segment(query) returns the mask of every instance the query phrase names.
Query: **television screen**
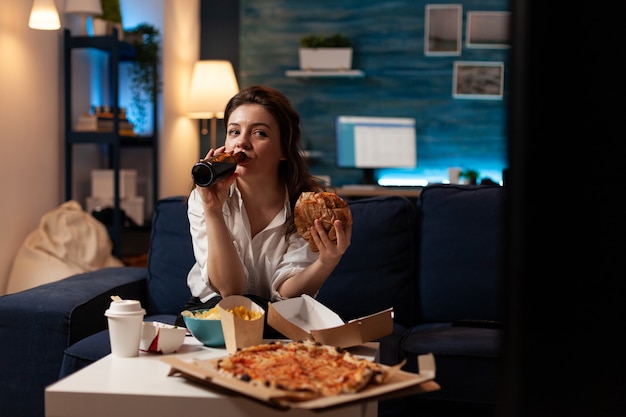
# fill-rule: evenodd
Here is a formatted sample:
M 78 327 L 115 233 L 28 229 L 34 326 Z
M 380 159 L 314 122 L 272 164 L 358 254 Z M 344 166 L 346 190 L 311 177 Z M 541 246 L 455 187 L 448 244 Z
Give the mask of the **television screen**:
M 338 116 L 336 126 L 337 166 L 343 168 L 361 168 L 365 169 L 388 168 L 414 168 L 417 164 L 415 118 L 391 117 Z

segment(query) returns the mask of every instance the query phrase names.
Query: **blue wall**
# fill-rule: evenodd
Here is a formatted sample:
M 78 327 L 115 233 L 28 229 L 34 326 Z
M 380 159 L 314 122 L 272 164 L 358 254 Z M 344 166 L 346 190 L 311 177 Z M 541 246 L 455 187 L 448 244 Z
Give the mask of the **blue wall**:
M 368 0 L 311 1 L 307 0 L 240 0 L 240 34 L 239 79 L 242 87 L 259 83 L 278 88 L 290 98 L 301 116 L 305 147 L 320 156 L 311 160 L 312 171 L 317 174 L 330 175 L 334 186 L 360 182 L 362 171 L 354 169 L 340 169 L 335 166 L 335 117 L 340 115 L 388 116 L 413 117 L 417 120 L 417 135 L 418 167 L 410 172 L 411 178 L 437 182 L 447 180 L 447 167 L 456 166 L 479 171 L 481 178 L 487 177 L 498 182 L 502 180 L 502 170 L 507 167 L 506 131 L 507 65 L 508 49 L 470 49 L 465 47 L 466 11 L 508 11 L 506 0 L 480 0 L 453 2 L 463 6 L 463 48 L 460 56 L 424 56 L 425 5 L 438 2 L 407 0 L 390 1 Z M 364 78 L 290 78 L 284 75 L 286 70 L 298 69 L 299 38 L 311 33 L 330 34 L 341 32 L 350 38 L 354 46 L 353 67 L 366 73 Z M 471 99 L 456 99 L 451 96 L 454 61 L 484 61 L 505 62 L 504 100 Z

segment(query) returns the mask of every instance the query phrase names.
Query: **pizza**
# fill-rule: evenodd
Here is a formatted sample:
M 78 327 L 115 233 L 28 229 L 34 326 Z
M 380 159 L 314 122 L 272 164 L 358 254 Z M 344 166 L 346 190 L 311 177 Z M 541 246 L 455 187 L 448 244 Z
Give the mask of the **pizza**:
M 287 398 L 300 401 L 346 393 L 357 393 L 370 384 L 382 384 L 386 380 L 388 372 L 379 364 L 353 355 L 346 350 L 318 343 L 313 341 L 287 342 L 278 341 L 243 348 L 232 354 L 217 361 L 216 367 L 220 375 L 284 391 Z

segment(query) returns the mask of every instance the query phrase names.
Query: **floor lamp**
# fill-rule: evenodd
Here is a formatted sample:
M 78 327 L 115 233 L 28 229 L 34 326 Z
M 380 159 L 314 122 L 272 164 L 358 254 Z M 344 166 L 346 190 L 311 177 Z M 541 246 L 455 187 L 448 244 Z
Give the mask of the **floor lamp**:
M 217 118 L 224 118 L 224 110 L 231 97 L 238 93 L 239 89 L 237 81 L 233 67 L 229 60 L 201 60 L 195 63 L 193 70 L 190 88 L 188 113 L 189 117 L 195 119 L 201 119 L 202 123 L 202 135 L 208 134 L 207 123 L 208 118 L 211 122 L 211 132 L 210 141 L 212 150 L 217 148 Z

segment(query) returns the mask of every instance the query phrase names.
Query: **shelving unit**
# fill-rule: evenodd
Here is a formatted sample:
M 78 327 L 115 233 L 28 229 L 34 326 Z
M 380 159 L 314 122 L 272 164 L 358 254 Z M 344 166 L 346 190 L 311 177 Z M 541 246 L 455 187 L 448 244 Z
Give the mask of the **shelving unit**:
M 151 201 L 144 197 L 144 203 L 153 208 L 158 195 L 158 145 L 157 122 L 157 103 L 152 103 L 152 135 L 144 136 L 129 136 L 120 134 L 119 75 L 120 63 L 134 60 L 136 53 L 134 46 L 126 42 L 118 40 L 118 32 L 114 29 L 112 35 L 100 36 L 72 36 L 67 28 L 64 32 L 64 81 L 65 115 L 64 125 L 65 131 L 65 187 L 66 201 L 73 198 L 73 183 L 74 145 L 83 144 L 93 144 L 100 145 L 106 150 L 109 167 L 94 167 L 94 169 L 112 169 L 114 173 L 113 178 L 113 214 L 112 223 L 107 227 L 113 243 L 113 251 L 116 256 L 122 256 L 122 233 L 127 232 L 134 232 L 124 226 L 120 201 L 120 183 L 121 153 L 125 148 L 140 147 L 151 149 L 152 163 L 151 181 L 152 189 Z M 109 131 L 74 131 L 72 120 L 72 51 L 81 48 L 93 48 L 106 52 L 108 56 L 108 69 L 109 105 L 113 114 L 113 129 Z M 139 225 L 137 231 L 149 231 L 151 216 L 147 216 L 144 225 Z M 156 92 L 157 87 L 156 81 L 154 87 Z
M 320 78 L 321 77 L 331 78 L 336 77 L 340 78 L 344 77 L 351 78 L 361 78 L 365 76 L 364 72 L 360 70 L 354 69 L 349 70 L 287 70 L 284 74 L 288 77 L 315 78 L 314 77 Z

